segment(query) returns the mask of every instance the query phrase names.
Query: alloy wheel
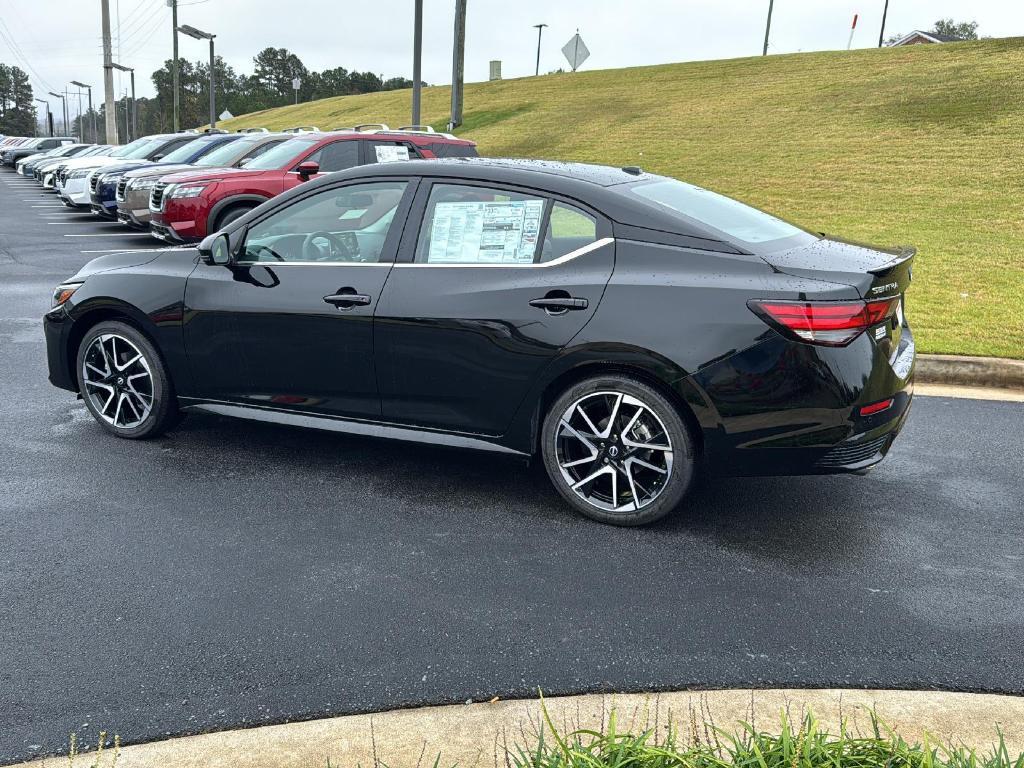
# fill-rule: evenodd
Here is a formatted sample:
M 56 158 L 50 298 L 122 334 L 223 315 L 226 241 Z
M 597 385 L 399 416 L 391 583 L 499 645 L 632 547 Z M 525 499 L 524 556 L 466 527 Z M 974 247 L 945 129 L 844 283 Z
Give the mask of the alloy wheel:
M 589 394 L 572 403 L 563 413 L 554 434 L 556 460 L 563 479 L 576 495 L 588 504 L 605 511 L 617 513 L 633 512 L 652 504 L 671 479 L 673 460 L 672 440 L 664 424 L 651 407 L 635 396 L 620 392 L 602 391 Z
M 96 414 L 107 423 L 118 429 L 132 429 L 142 424 L 152 411 L 154 399 L 154 388 L 152 372 L 146 358 L 136 345 L 126 338 L 116 334 L 109 333 L 100 335 L 91 341 L 83 358 L 82 373 L 85 392 Z

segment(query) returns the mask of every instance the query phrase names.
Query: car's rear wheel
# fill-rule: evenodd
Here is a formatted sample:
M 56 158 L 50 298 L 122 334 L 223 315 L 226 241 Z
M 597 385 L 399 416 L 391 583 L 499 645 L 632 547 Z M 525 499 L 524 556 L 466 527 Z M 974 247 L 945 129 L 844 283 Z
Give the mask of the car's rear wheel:
M 255 207 L 252 205 L 240 204 L 231 207 L 219 214 L 216 219 L 214 227 L 208 230 L 211 232 L 218 231 L 224 228 L 232 222 L 243 216 Z
M 124 322 L 109 321 L 100 323 L 87 331 L 79 347 L 76 363 L 79 390 L 87 407 L 97 421 L 110 432 L 122 438 L 139 439 L 157 436 L 173 424 L 177 416 L 177 409 L 172 387 L 159 353 L 148 339 L 134 327 Z
M 690 487 L 694 474 L 694 442 L 685 423 L 676 408 L 660 393 L 640 380 L 621 375 L 609 375 L 586 379 L 569 388 L 549 408 L 542 427 L 542 455 L 548 475 L 558 491 L 578 512 L 599 521 L 619 525 L 640 525 L 659 519 L 675 509 Z

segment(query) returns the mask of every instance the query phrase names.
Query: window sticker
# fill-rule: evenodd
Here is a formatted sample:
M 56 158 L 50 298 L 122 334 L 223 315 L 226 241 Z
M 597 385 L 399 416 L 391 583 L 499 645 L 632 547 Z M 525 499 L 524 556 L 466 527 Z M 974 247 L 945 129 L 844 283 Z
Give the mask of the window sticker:
M 385 145 L 379 144 L 374 147 L 376 155 L 376 159 L 378 163 L 384 163 L 410 160 L 409 149 L 407 145 Z
M 428 263 L 533 263 L 544 206 L 543 200 L 491 202 L 440 202 L 435 205 L 428 258 Z

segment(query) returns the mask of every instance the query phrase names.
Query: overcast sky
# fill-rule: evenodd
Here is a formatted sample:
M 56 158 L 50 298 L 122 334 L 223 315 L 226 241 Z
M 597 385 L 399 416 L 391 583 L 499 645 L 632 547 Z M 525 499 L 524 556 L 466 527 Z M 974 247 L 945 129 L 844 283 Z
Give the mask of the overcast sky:
M 541 72 L 566 66 L 560 49 L 578 29 L 592 54 L 582 69 L 597 69 L 754 55 L 761 51 L 768 0 L 468 0 L 466 80 L 486 80 L 490 59 L 501 59 L 505 78 L 533 74 L 537 43 L 534 24 L 546 23 L 541 55 Z M 285 47 L 295 53 L 314 71 L 339 66 L 391 76 L 410 76 L 414 0 L 179 0 L 179 21 L 217 34 L 216 49 L 238 72 L 252 72 L 252 57 L 265 46 Z M 89 83 L 102 90 L 100 0 L 0 0 L 0 61 L 27 69 L 38 98 L 49 90 L 62 91 L 71 79 Z M 853 47 L 876 46 L 884 0 L 776 0 L 769 52 L 776 53 L 846 48 L 853 14 L 860 14 Z M 171 55 L 170 10 L 164 0 L 110 0 L 115 60 L 137 68 L 137 95 L 153 94 L 149 74 Z M 978 21 L 980 34 L 998 37 L 1024 35 L 1024 2 L 1013 0 L 890 0 L 887 34 L 929 28 L 939 17 Z M 430 84 L 446 83 L 450 78 L 454 0 L 425 0 L 423 77 Z M 180 36 L 180 55 L 195 60 L 207 58 L 206 43 Z M 126 74 L 115 84 L 121 91 L 129 88 Z

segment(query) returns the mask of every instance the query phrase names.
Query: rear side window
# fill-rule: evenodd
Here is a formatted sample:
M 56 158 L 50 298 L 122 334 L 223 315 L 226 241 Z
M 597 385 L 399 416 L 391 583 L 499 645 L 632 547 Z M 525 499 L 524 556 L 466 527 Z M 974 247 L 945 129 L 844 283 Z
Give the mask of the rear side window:
M 549 225 L 543 244 L 540 262 L 547 262 L 564 256 L 597 240 L 597 222 L 594 217 L 575 207 L 561 202 L 555 202 L 552 208 Z
M 539 235 L 546 203 L 545 199 L 504 190 L 464 185 L 436 184 L 432 187 L 418 241 L 415 262 L 432 264 L 532 264 L 537 256 Z
M 391 141 L 367 141 L 369 162 L 376 163 L 398 162 L 416 158 L 420 155 L 406 143 Z
M 456 143 L 443 143 L 439 142 L 430 145 L 430 149 L 437 158 L 464 157 L 479 157 L 475 145 Z
M 359 165 L 359 143 L 354 140 L 343 140 L 326 145 L 309 157 L 306 161 L 316 161 L 320 167 L 320 172 L 331 172 L 343 170 Z

